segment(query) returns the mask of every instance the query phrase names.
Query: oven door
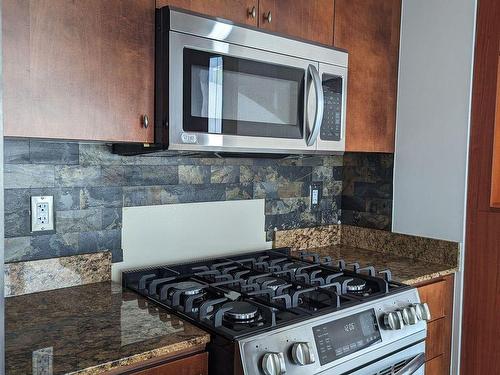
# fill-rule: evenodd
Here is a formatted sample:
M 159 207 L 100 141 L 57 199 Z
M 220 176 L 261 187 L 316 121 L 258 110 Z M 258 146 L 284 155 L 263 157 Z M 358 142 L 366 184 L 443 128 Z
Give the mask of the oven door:
M 227 152 L 298 153 L 315 152 L 316 140 L 323 113 L 323 94 L 317 62 L 297 58 L 171 31 L 169 35 L 169 148 L 180 150 Z
M 364 367 L 341 373 L 343 375 L 425 375 L 425 343 L 421 342 L 412 346 L 375 361 Z M 338 370 L 332 369 L 319 373 L 322 375 L 333 375 L 334 373 L 338 374 Z

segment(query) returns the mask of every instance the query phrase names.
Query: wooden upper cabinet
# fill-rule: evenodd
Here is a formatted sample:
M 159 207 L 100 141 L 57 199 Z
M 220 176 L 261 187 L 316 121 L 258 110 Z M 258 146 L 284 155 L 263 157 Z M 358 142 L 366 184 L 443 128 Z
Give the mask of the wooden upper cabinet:
M 181 8 L 215 17 L 219 17 L 243 24 L 257 26 L 258 10 L 258 0 L 156 0 L 156 6 L 159 8 L 168 5 Z
M 153 142 L 154 104 L 154 0 L 4 0 L 2 4 L 4 97 L 4 135 L 10 136 L 88 140 L 143 142 Z M 143 125 L 143 115 L 148 116 L 149 125 L 146 129 Z
M 335 0 L 335 25 L 334 46 L 348 50 L 349 55 L 347 113 L 346 124 L 347 129 L 346 140 L 346 151 L 375 152 L 394 152 L 396 117 L 396 106 L 401 8 L 401 0 Z
M 494 136 L 494 148 L 493 153 L 492 176 L 491 204 L 492 207 L 496 208 L 500 208 L 500 52 L 499 50 L 497 73 L 497 80 L 496 103 L 495 125 Z
M 264 29 L 289 35 L 295 37 L 329 45 L 333 44 L 334 20 L 334 0 L 316 0 L 312 1 L 294 0 L 259 0 L 259 26 Z

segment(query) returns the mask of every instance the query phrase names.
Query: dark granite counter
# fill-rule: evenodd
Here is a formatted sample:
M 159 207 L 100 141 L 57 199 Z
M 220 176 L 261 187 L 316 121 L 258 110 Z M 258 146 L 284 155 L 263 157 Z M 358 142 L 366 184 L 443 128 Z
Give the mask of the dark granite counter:
M 6 330 L 5 345 L 6 373 L 10 375 L 23 374 L 94 374 L 158 357 L 173 355 L 181 351 L 204 346 L 211 339 L 207 333 L 148 302 L 143 298 L 110 282 L 97 283 L 7 298 L 5 305 Z
M 429 262 L 397 255 L 343 245 L 332 245 L 328 246 L 308 249 L 307 251 L 325 256 L 331 256 L 334 260 L 343 259 L 348 263 L 358 262 L 361 267 L 371 265 L 378 271 L 386 269 L 391 269 L 393 280 L 412 285 L 420 283 L 456 272 L 457 268 L 449 265 Z

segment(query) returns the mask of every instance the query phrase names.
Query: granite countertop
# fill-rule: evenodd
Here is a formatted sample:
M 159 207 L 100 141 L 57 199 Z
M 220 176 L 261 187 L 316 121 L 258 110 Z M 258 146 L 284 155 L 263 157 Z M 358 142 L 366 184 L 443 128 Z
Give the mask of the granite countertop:
M 6 373 L 11 375 L 20 374 L 94 374 L 141 362 L 152 358 L 173 355 L 181 351 L 204 346 L 210 339 L 209 334 L 167 312 L 133 292 L 123 289 L 120 285 L 109 282 L 96 283 L 8 298 L 5 302 L 6 334 L 5 339 Z
M 448 265 L 429 262 L 402 256 L 385 253 L 354 247 L 343 245 L 333 245 L 329 246 L 308 249 L 306 252 L 317 253 L 323 256 L 331 256 L 334 260 L 343 259 L 348 263 L 358 262 L 361 267 L 370 265 L 374 266 L 377 271 L 388 269 L 391 271 L 393 280 L 407 284 L 412 285 L 424 282 L 456 272 L 458 268 Z

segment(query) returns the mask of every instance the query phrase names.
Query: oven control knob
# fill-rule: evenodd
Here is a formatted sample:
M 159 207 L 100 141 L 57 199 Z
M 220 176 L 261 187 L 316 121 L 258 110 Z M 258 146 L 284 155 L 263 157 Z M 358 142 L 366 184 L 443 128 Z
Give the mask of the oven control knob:
M 286 373 L 285 362 L 283 353 L 271 352 L 265 354 L 262 359 L 262 369 L 266 375 L 281 375 Z
M 292 358 L 294 363 L 303 366 L 311 364 L 315 362 L 315 358 L 313 348 L 310 342 L 301 342 L 293 344 L 292 349 Z
M 402 315 L 400 311 L 396 311 L 394 312 L 386 313 L 384 316 L 384 323 L 386 328 L 393 330 L 398 330 L 403 328 L 404 327 L 404 323 Z
M 413 306 L 414 307 L 416 311 L 416 315 L 418 320 L 422 320 L 429 321 L 431 318 L 431 314 L 428 306 L 427 303 L 418 303 Z
M 410 306 L 405 308 L 401 311 L 404 323 L 407 325 L 413 325 L 417 323 L 418 321 L 417 314 L 416 310 L 414 306 Z

